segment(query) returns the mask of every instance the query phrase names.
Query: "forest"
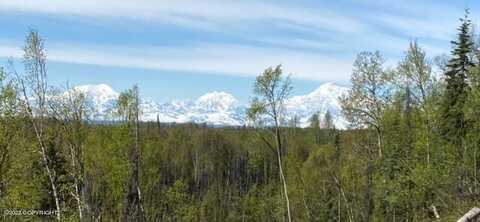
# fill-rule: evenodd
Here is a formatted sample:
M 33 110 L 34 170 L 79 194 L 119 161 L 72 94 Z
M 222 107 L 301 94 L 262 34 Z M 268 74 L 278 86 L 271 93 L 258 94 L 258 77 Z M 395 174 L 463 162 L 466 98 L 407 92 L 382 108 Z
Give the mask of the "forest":
M 21 65 L 11 60 L 0 69 L 0 207 L 1 221 L 311 221 L 456 221 L 472 208 L 480 206 L 479 170 L 480 166 L 480 42 L 467 13 L 461 18 L 450 55 L 429 57 L 419 43 L 413 41 L 406 47 L 403 59 L 394 66 L 387 67 L 385 57 L 378 51 L 359 52 L 353 64 L 349 92 L 340 99 L 344 116 L 352 125 L 347 129 L 336 129 L 330 115 L 312 115 L 309 128 L 298 128 L 294 120 L 284 120 L 283 102 L 291 95 L 292 87 L 290 76 L 284 74 L 280 65 L 265 69 L 252 84 L 252 99 L 248 111 L 248 125 L 236 127 L 213 127 L 203 124 L 178 124 L 140 121 L 140 90 L 136 85 L 121 93 L 109 119 L 98 121 L 91 118 L 92 112 L 83 94 L 68 90 L 68 86 L 51 86 L 47 80 L 47 51 L 38 30 L 30 30 L 26 37 Z M 36 213 L 15 215 L 19 210 L 52 210 L 47 216 Z

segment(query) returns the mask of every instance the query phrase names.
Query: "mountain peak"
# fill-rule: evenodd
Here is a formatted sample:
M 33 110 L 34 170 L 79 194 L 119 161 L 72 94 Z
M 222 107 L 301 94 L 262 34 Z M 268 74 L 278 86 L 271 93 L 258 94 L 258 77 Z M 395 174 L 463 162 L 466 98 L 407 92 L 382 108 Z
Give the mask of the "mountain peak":
M 158 119 L 163 122 L 175 122 L 182 123 L 186 122 L 205 123 L 215 125 L 228 125 L 237 126 L 245 124 L 247 107 L 239 102 L 234 96 L 226 92 L 220 91 L 212 91 L 201 96 L 194 100 L 178 100 L 160 104 L 150 100 L 142 99 L 141 105 L 142 109 L 142 115 L 140 118 L 144 121 L 154 121 Z M 310 94 L 292 97 L 286 101 L 285 106 L 287 113 L 286 120 L 295 116 L 299 119 L 301 128 L 308 125 L 308 120 L 313 114 L 318 112 L 323 115 L 328 109 L 334 118 L 337 128 L 345 128 L 346 124 L 341 114 L 341 108 L 338 100 L 339 96 L 346 92 L 347 88 L 338 85 L 332 82 L 329 82 L 321 85 Z M 106 84 L 100 84 L 96 85 L 81 85 L 74 88 L 84 93 L 95 109 L 99 118 L 103 118 L 108 111 L 115 105 L 119 94 Z
M 206 100 L 222 98 L 235 99 L 231 94 L 221 91 L 214 91 L 206 93 L 197 99 L 200 101 L 205 100 Z
M 296 116 L 299 120 L 301 126 L 307 126 L 310 118 L 313 114 L 318 113 L 323 116 L 328 110 L 334 118 L 336 127 L 339 128 L 345 128 L 346 124 L 341 114 L 341 107 L 339 101 L 339 97 L 345 94 L 348 90 L 346 87 L 340 86 L 332 82 L 328 82 L 319 86 L 319 87 L 312 92 L 306 95 L 296 96 L 291 97 L 286 103 L 287 112 L 291 115 Z
M 333 82 L 328 82 L 321 85 L 311 93 L 308 95 L 311 96 L 315 97 L 322 96 L 333 96 L 337 97 L 346 92 L 347 90 L 347 88 L 339 85 Z
M 196 105 L 205 109 L 213 111 L 226 110 L 228 110 L 234 108 L 239 105 L 239 101 L 232 95 L 228 93 L 220 91 L 215 91 L 204 94 L 195 101 Z
M 75 91 L 80 92 L 84 94 L 87 99 L 88 104 L 94 109 L 93 117 L 96 119 L 100 119 L 104 117 L 107 113 L 116 103 L 117 98 L 118 100 L 119 93 L 113 90 L 109 85 L 105 84 L 96 84 L 98 85 L 91 84 L 83 85 L 77 86 L 70 90 L 65 93 L 69 93 Z
M 86 85 L 82 85 L 74 87 L 75 90 L 78 90 L 84 93 L 89 94 L 90 94 L 94 93 L 99 94 L 118 95 L 118 93 L 112 89 L 109 85 L 105 84 L 98 84 L 96 85 L 90 84 Z

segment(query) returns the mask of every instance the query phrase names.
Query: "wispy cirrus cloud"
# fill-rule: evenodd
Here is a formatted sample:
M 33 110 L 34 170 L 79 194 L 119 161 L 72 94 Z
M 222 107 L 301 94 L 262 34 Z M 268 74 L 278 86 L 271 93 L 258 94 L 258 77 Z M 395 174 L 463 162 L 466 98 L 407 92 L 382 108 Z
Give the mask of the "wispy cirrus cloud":
M 47 53 L 49 61 L 68 63 L 96 65 L 132 68 L 197 72 L 212 74 L 244 76 L 255 76 L 259 74 L 268 66 L 283 65 L 286 72 L 291 74 L 293 78 L 311 80 L 328 80 L 347 81 L 349 77 L 351 59 L 337 59 L 313 53 L 298 52 L 291 50 L 251 47 L 237 45 L 205 44 L 192 47 L 180 47 L 128 46 L 120 48 L 113 46 L 58 44 L 50 44 Z M 21 48 L 4 45 L 0 44 L 0 57 L 15 57 L 20 58 L 22 54 Z
M 64 43 L 48 42 L 49 58 L 54 61 L 70 63 L 139 68 L 161 70 L 178 70 L 196 73 L 211 73 L 223 75 L 232 75 L 251 76 L 256 75 L 267 66 L 282 63 L 287 71 L 293 73 L 294 78 L 326 81 L 335 79 L 348 80 L 355 53 L 366 50 L 380 50 L 395 60 L 402 55 L 409 42 L 420 37 L 420 43 L 433 55 L 448 51 L 448 42 L 454 34 L 460 8 L 432 1 L 375 1 L 371 0 L 343 2 L 337 4 L 327 1 L 320 1 L 310 4 L 303 2 L 271 1 L 229 1 L 211 0 L 197 1 L 189 0 L 167 1 L 139 0 L 135 1 L 89 0 L 56 1 L 50 0 L 1 0 L 0 5 L 0 12 L 11 13 L 50 15 L 60 19 L 64 17 L 93 18 L 106 22 L 119 20 L 126 21 L 126 25 L 135 26 L 138 21 L 156 24 L 166 24 L 189 29 L 215 33 L 200 40 L 193 37 L 187 43 L 179 42 L 174 46 L 158 44 L 150 45 L 140 45 L 136 43 L 103 45 L 92 42 L 70 42 L 67 38 Z M 0 41 L 0 57 L 22 54 L 13 44 Z M 122 38 L 117 35 L 110 38 Z M 442 12 L 440 17 L 437 9 Z M 224 34 L 216 36 L 220 32 Z
M 318 8 L 314 10 L 292 4 L 287 4 L 277 1 L 273 2 L 248 0 L 242 1 L 231 1 L 209 0 L 200 1 L 188 0 L 179 0 L 175 1 L 161 0 L 157 1 L 149 0 L 126 1 L 104 0 L 60 1 L 44 0 L 6 0 L 0 2 L 0 11 L 17 11 L 31 13 L 42 13 L 55 15 L 78 16 L 147 20 L 151 22 L 168 23 L 182 26 L 212 30 L 218 30 L 240 26 L 247 26 L 253 22 L 282 22 L 292 26 L 316 29 L 324 29 L 343 32 L 357 31 L 364 28 L 362 23 L 349 16 L 336 13 L 326 9 Z

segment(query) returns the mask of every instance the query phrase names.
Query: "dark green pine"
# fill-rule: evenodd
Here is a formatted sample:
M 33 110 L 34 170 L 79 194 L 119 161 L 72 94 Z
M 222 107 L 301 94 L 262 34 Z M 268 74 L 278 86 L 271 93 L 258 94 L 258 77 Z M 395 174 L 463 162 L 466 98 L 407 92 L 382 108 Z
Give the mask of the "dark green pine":
M 467 81 L 467 73 L 474 65 L 469 56 L 473 49 L 473 42 L 470 33 L 471 22 L 468 17 L 468 11 L 466 11 L 465 17 L 460 20 L 462 24 L 458 29 L 459 32 L 457 41 L 452 41 L 454 49 L 452 51 L 452 56 L 447 66 L 448 68 L 445 74 L 446 76 L 446 88 L 444 96 L 444 100 L 442 106 L 442 133 L 445 139 L 457 145 L 461 143 L 462 139 L 465 135 L 466 131 L 466 122 L 464 116 L 463 109 L 469 89 Z

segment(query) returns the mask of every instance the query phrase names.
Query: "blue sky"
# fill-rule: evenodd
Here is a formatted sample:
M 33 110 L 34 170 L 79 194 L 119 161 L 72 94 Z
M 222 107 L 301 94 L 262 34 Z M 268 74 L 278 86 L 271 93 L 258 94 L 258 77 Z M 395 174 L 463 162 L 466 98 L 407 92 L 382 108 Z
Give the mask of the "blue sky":
M 206 0 L 198 1 L 172 0 L 168 1 L 156 0 L 119 1 L 113 0 L 74 0 L 66 1 L 44 0 L 0 0 L 0 62 L 4 63 L 7 57 L 20 58 L 23 41 L 29 28 L 37 29 L 46 41 L 49 63 L 49 80 L 54 84 L 61 84 L 67 81 L 72 85 L 105 83 L 117 90 L 123 90 L 135 83 L 139 84 L 142 94 L 158 101 L 166 101 L 174 99 L 195 98 L 209 91 L 220 90 L 233 94 L 245 103 L 251 94 L 254 78 L 267 67 L 282 64 L 286 73 L 291 73 L 296 94 L 308 93 L 323 83 L 332 81 L 347 86 L 350 76 L 352 63 L 357 53 L 367 50 L 379 50 L 388 59 L 387 66 L 393 66 L 402 56 L 410 40 L 417 39 L 431 57 L 450 51 L 450 41 L 455 38 L 456 28 L 465 8 L 469 6 L 473 22 L 478 24 L 480 16 L 480 2 L 472 0 L 447 0 L 443 1 L 423 0 L 347 0 L 328 1 L 318 0 L 294 1 Z

